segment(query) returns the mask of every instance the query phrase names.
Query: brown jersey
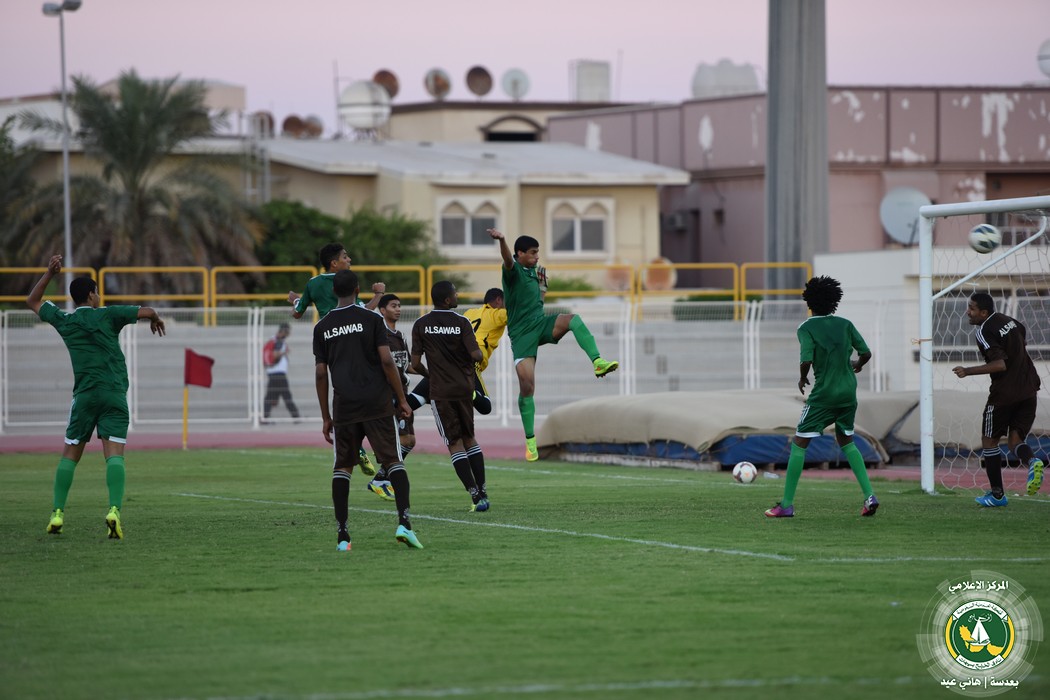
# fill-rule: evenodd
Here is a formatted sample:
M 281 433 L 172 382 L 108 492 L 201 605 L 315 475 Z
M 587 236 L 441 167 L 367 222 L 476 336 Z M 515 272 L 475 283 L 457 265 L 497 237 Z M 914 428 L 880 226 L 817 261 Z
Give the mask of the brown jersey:
M 389 347 L 388 335 L 383 320 L 378 314 L 359 306 L 347 306 L 332 310 L 315 325 L 313 333 L 313 349 L 316 364 L 325 364 L 330 375 L 334 395 L 332 405 L 333 423 L 342 425 L 390 416 L 393 412 L 392 392 L 383 369 L 379 354 L 379 347 Z
M 1041 386 L 1040 379 L 1026 347 L 1026 328 L 1021 322 L 1001 313 L 993 313 L 975 331 L 977 346 L 986 363 L 1001 359 L 1006 363 L 1006 371 L 992 374 L 988 400 L 988 405 L 1001 406 L 1013 404 L 1036 396 Z
M 412 355 L 425 357 L 430 380 L 430 399 L 449 400 L 471 399 L 474 391 L 475 362 L 471 355 L 479 349 L 471 324 L 461 315 L 452 310 L 436 309 L 416 320 L 412 330 Z

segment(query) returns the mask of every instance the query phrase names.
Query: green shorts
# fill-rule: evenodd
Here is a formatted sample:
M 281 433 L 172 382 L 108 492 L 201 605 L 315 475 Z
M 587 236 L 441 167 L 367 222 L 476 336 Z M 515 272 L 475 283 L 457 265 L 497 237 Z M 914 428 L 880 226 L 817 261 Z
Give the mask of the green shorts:
M 97 390 L 83 392 L 73 396 L 65 438 L 66 444 L 74 445 L 86 443 L 91 439 L 92 432 L 97 426 L 97 434 L 99 438 L 121 443 L 126 443 L 129 424 L 129 415 L 126 392 Z
M 824 428 L 833 423 L 837 432 L 851 436 L 854 432 L 854 424 L 857 404 L 847 406 L 833 407 L 813 406 L 806 404 L 803 408 L 795 434 L 800 437 L 813 438 L 822 435 Z
M 557 344 L 558 340 L 554 338 L 553 333 L 558 315 L 548 315 L 538 319 L 523 328 L 517 328 L 510 334 L 513 357 L 515 361 L 537 356 L 538 346 L 546 344 Z

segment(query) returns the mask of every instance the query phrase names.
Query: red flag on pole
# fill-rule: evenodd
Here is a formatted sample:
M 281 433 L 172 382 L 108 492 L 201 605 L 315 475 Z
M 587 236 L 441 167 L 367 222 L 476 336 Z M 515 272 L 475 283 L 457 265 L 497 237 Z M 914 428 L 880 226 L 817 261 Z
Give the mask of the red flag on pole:
M 210 388 L 212 384 L 212 367 L 215 362 L 213 358 L 198 354 L 186 347 L 185 354 L 184 385 L 195 385 Z

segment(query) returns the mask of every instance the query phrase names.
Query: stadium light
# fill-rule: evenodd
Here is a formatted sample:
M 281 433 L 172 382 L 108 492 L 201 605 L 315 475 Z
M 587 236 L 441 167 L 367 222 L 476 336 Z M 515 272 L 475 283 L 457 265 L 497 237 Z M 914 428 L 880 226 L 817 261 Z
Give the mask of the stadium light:
M 63 188 L 64 210 L 64 241 L 63 264 L 67 269 L 63 294 L 67 299 L 67 307 L 72 303 L 68 299 L 68 289 L 73 277 L 68 269 L 73 267 L 71 220 L 70 185 L 69 180 L 69 133 L 67 97 L 64 28 L 64 13 L 79 10 L 82 0 L 64 0 L 61 4 L 53 3 L 45 3 L 42 8 L 43 14 L 50 17 L 57 16 L 60 20 L 61 91 L 63 124 Z

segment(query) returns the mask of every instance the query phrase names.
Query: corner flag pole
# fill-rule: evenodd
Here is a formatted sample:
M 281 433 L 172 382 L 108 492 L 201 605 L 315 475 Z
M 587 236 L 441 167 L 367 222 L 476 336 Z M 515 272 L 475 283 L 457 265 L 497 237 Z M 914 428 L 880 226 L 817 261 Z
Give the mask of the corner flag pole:
M 189 399 L 189 385 L 196 385 L 208 388 L 212 386 L 212 367 L 214 363 L 214 359 L 194 352 L 186 347 L 185 354 L 183 404 L 182 447 L 185 451 L 188 446 L 188 421 Z

